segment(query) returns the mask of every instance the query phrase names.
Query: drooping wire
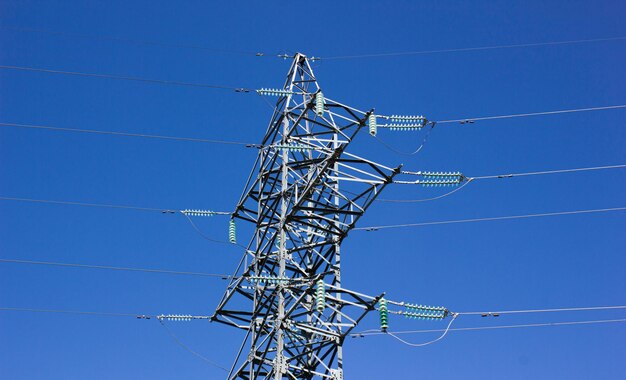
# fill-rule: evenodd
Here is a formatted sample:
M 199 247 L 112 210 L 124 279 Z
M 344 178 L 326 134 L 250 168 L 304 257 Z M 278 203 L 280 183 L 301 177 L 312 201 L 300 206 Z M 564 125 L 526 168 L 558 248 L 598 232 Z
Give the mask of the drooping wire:
M 616 207 L 612 208 L 594 209 L 557 212 L 533 214 L 481 218 L 463 219 L 429 222 L 413 223 L 390 225 L 386 225 L 362 227 L 358 227 L 353 229 L 354 230 L 376 231 L 382 229 L 386 229 L 410 227 L 417 227 L 435 225 L 466 223 L 488 221 L 495 221 L 532 218 L 554 216 L 568 215 L 585 214 L 607 212 L 622 211 L 626 210 L 626 207 Z
M 384 141 L 378 136 L 374 136 L 378 142 L 379 142 L 388 149 L 400 155 L 408 156 L 412 156 L 418 153 L 422 150 L 426 143 L 432 131 L 436 125 L 433 121 L 430 128 L 426 132 L 424 136 L 420 145 L 412 152 L 406 152 L 395 149 L 394 147 Z
M 468 178 L 461 186 L 439 196 L 430 198 L 414 199 L 391 199 L 377 198 L 374 200 L 380 202 L 395 203 L 414 203 L 432 201 L 444 198 L 453 194 L 460 190 L 464 187 L 468 185 L 474 178 Z
M 197 276 L 206 277 L 215 277 L 223 279 L 228 279 L 232 277 L 231 275 L 198 272 L 180 271 L 156 269 L 122 267 L 98 265 L 93 265 L 70 263 L 57 262 L 39 261 L 15 259 L 0 259 L 0 262 L 7 263 L 53 266 L 77 268 L 98 269 L 121 271 L 123 271 L 153 273 L 179 275 Z
M 130 137 L 136 137 L 154 139 L 168 140 L 194 142 L 229 145 L 241 145 L 247 147 L 259 147 L 259 145 L 254 143 L 209 139 L 188 137 L 170 136 L 143 134 L 127 132 L 108 131 L 88 129 L 82 129 L 59 127 L 13 123 L 0 123 L 0 126 L 9 127 L 44 130 L 66 132 L 82 133 Z
M 458 314 L 453 314 L 451 319 L 448 324 L 446 328 L 440 336 L 433 340 L 427 342 L 421 343 L 411 343 L 404 340 L 399 337 L 392 332 L 387 331 L 387 334 L 404 344 L 413 347 L 421 347 L 429 345 L 437 342 L 441 340 L 446 336 L 449 331 L 451 326 L 458 316 Z
M 228 372 L 228 369 L 222 366 L 200 354 L 192 349 L 181 341 L 173 332 L 164 322 L 160 317 L 158 320 L 159 324 L 164 327 L 167 332 L 174 341 L 174 342 L 187 351 L 211 365 L 224 371 Z
M 244 248 L 246 248 L 238 244 L 234 244 L 228 241 L 215 239 L 208 236 L 198 228 L 189 215 L 185 214 L 183 214 L 182 213 L 189 222 L 195 231 L 203 238 L 208 241 L 215 243 L 223 244 L 228 245 L 237 245 Z
M 351 59 L 372 58 L 381 57 L 404 56 L 443 53 L 477 51 L 518 48 L 533 47 L 556 45 L 576 44 L 597 42 L 614 41 L 626 40 L 626 36 L 617 36 L 619 37 L 614 37 L 591 39 L 586 39 L 559 41 L 533 43 L 485 46 L 480 47 L 458 48 L 429 50 L 383 53 L 371 54 L 349 55 L 321 57 L 315 58 L 321 60 L 338 60 Z

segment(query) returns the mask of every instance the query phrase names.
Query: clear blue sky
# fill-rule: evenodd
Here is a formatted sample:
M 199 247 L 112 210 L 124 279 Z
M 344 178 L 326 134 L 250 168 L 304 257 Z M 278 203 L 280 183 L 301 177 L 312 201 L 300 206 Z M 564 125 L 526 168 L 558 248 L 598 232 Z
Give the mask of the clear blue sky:
M 219 2 L 89 1 L 3 1 L 0 5 L 0 25 L 278 54 L 298 51 L 318 56 L 452 48 L 624 36 L 626 7 L 619 1 L 482 1 Z M 372 295 L 385 290 L 390 298 L 466 310 L 616 305 L 625 304 L 626 270 L 624 212 L 352 233 L 343 245 L 343 285 Z M 435 120 L 618 104 L 626 102 L 626 42 L 613 42 L 321 62 L 314 67 L 325 94 L 354 106 L 383 113 L 423 114 Z M 256 151 L 228 146 L 1 128 L 0 133 L 0 195 L 134 205 L 150 207 L 231 210 L 241 191 Z M 258 142 L 272 110 L 258 97 L 234 92 L 0 70 L 0 122 L 7 122 Z M 451 333 L 445 340 L 424 348 L 409 348 L 383 336 L 347 340 L 345 352 L 346 379 L 417 378 L 509 379 L 622 377 L 626 370 L 625 324 Z M 0 257 L 21 259 L 230 273 L 241 254 L 233 247 L 207 244 L 181 217 L 146 212 L 4 202 L 0 203 Z M 155 320 L 0 312 L 0 377 L 6 379 L 116 379 L 223 378 L 223 374 L 177 346 Z M 399 157 L 365 135 L 357 151 L 384 163 L 419 170 L 461 170 L 469 176 L 626 163 L 625 110 L 610 111 L 439 126 L 420 156 Z M 281 86 L 290 62 L 273 59 L 0 29 L 0 64 L 29 66 L 258 88 Z M 0 263 L 0 306 L 140 313 L 180 313 L 211 314 L 226 284 L 218 279 L 32 266 Z M 625 171 L 615 170 L 473 183 L 454 195 L 439 201 L 409 205 L 375 203 L 359 225 L 386 224 L 624 206 Z M 244 335 L 225 326 L 182 322 L 171 327 L 186 345 L 228 367 Z M 622 312 L 458 319 L 457 327 L 626 317 Z M 440 194 L 437 189 L 388 188 L 385 198 L 429 197 Z M 406 151 L 418 145 L 417 135 L 381 133 L 381 138 Z M 440 328 L 442 323 L 391 319 L 391 330 Z M 200 226 L 211 236 L 226 238 L 226 219 L 200 220 Z M 361 328 L 376 328 L 377 315 L 370 315 Z M 434 338 L 426 334 L 406 336 L 416 343 Z

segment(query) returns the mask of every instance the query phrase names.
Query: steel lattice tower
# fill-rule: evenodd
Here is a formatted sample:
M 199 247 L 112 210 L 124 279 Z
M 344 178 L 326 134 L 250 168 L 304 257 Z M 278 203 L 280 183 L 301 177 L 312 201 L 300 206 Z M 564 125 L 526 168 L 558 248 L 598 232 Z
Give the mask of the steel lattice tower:
M 343 379 L 342 348 L 345 337 L 369 311 L 374 310 L 381 296 L 371 297 L 341 287 L 341 243 L 380 192 L 401 169 L 390 168 L 346 152 L 347 147 L 365 126 L 372 111 L 365 113 L 324 97 L 306 56 L 296 53 L 282 90 L 272 90 L 279 98 L 255 163 L 233 217 L 254 224 L 255 232 L 239 265 L 212 319 L 248 331 L 229 375 L 229 379 Z

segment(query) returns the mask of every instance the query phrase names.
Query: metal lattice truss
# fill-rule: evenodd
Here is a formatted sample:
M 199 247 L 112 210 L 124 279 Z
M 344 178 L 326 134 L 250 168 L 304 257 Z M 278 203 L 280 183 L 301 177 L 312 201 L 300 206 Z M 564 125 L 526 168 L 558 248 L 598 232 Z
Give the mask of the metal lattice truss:
M 297 53 L 292 64 L 266 133 L 256 162 L 233 217 L 254 223 L 255 233 L 212 319 L 248 331 L 229 375 L 229 379 L 342 379 L 342 345 L 345 338 L 363 317 L 373 309 L 381 296 L 371 297 L 342 288 L 340 272 L 340 244 L 381 191 L 399 172 L 400 168 L 390 168 L 346 152 L 348 146 L 363 127 L 372 111 L 365 113 L 323 97 L 307 58 Z M 323 297 L 317 292 L 323 280 Z

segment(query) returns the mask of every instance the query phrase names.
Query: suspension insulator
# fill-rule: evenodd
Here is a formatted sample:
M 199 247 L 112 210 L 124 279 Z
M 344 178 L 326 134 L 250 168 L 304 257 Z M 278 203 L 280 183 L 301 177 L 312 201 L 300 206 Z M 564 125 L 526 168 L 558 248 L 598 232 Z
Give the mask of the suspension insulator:
M 377 132 L 377 124 L 376 115 L 374 115 L 373 113 L 368 116 L 368 121 L 369 131 L 370 135 L 375 136 L 376 136 Z
M 417 173 L 424 178 L 416 183 L 429 187 L 437 186 L 435 187 L 446 186 L 456 186 L 462 183 L 465 179 L 464 175 L 460 172 L 434 172 L 425 171 Z
M 229 224 L 229 239 L 230 243 L 235 244 L 236 244 L 236 227 L 234 219 L 230 219 Z
M 412 304 L 405 304 L 406 309 L 403 313 L 405 317 L 412 319 L 421 319 L 432 320 L 443 319 L 447 317 L 449 312 L 445 307 L 435 306 L 418 305 Z
M 381 125 L 381 127 L 384 127 L 389 129 L 393 131 L 407 131 L 418 130 L 422 129 L 424 125 L 420 123 L 391 123 L 389 124 Z
M 432 187 L 451 186 L 458 186 L 461 182 L 461 180 L 424 180 L 416 182 L 419 184 L 426 187 Z
M 303 144 L 293 143 L 289 143 L 285 144 L 279 144 L 272 146 L 276 149 L 281 151 L 300 152 L 309 151 L 313 150 L 313 147 L 304 145 Z
M 398 121 L 418 121 L 422 123 L 427 119 L 423 116 L 403 115 L 391 115 L 393 116 L 389 117 L 391 120 Z
M 261 95 L 272 96 L 284 96 L 291 95 L 295 94 L 291 91 L 282 89 L 263 88 L 255 91 Z
M 187 209 L 179 211 L 183 214 L 189 216 L 204 216 L 208 217 L 216 215 L 216 212 L 209 210 L 200 210 L 192 209 L 194 210 Z
M 290 279 L 286 277 L 268 276 L 251 276 L 247 279 L 253 283 L 260 285 L 271 285 L 286 284 L 290 282 Z
M 379 305 L 380 325 L 381 331 L 386 332 L 388 328 L 388 311 L 386 299 L 382 298 L 379 301 Z
M 324 104 L 325 102 L 323 94 L 320 90 L 319 92 L 316 93 L 315 98 L 315 113 L 319 116 L 323 116 L 324 112 Z
M 167 315 L 161 315 L 157 316 L 157 319 L 163 321 L 161 320 L 176 321 L 190 321 L 194 318 L 190 315 L 175 315 L 169 314 Z
M 324 281 L 321 279 L 317 281 L 316 286 L 316 294 L 315 298 L 316 304 L 316 309 L 319 313 L 323 312 L 326 306 L 326 292 L 325 285 Z

